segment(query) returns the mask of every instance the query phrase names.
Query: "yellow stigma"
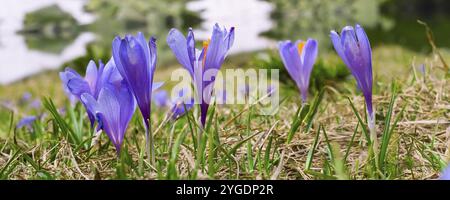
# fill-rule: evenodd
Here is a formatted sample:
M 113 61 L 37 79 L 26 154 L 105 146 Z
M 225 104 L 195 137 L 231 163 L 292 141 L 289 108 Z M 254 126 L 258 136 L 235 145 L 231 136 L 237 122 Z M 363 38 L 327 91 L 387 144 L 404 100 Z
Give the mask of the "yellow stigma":
M 207 39 L 209 40 L 203 41 L 203 46 L 206 50 L 208 47 L 211 39 Z
M 301 55 L 304 47 L 305 46 L 305 42 L 304 41 L 300 41 L 302 42 L 299 42 L 298 47 L 297 45 L 299 55 Z

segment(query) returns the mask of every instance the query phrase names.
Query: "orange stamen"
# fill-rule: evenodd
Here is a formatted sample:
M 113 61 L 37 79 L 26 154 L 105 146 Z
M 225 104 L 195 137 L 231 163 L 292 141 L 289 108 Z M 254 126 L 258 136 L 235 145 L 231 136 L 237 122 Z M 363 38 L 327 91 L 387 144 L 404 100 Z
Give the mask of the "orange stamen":
M 297 45 L 299 55 L 301 56 L 303 49 L 305 45 L 305 43 L 306 42 L 303 41 L 299 42 L 298 47 Z
M 208 41 L 203 41 L 203 44 L 204 52 L 202 64 L 203 68 L 204 68 L 206 57 L 207 52 L 209 44 L 211 39 L 206 40 Z

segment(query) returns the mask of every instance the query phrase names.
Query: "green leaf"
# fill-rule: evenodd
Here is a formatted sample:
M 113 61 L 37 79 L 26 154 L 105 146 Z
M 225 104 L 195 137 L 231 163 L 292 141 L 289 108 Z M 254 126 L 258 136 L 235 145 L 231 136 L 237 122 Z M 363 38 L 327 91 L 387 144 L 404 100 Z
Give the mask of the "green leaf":
M 294 134 L 296 133 L 303 121 L 309 111 L 309 106 L 308 104 L 304 104 L 300 107 L 299 107 L 294 117 L 293 122 L 291 125 L 291 129 L 289 130 L 286 143 L 290 143 L 293 138 Z
M 312 145 L 312 148 L 310 148 L 309 152 L 308 152 L 306 161 L 305 165 L 305 169 L 308 170 L 311 168 L 312 162 L 314 156 L 314 152 L 316 149 L 318 144 L 320 132 L 320 126 L 318 130 L 317 128 L 317 131 L 314 141 Z
M 306 128 L 304 132 L 307 133 L 311 127 L 312 125 L 313 120 L 318 110 L 318 108 L 323 98 L 324 94 L 324 89 L 322 89 L 315 98 L 306 118 Z
M 390 124 L 393 112 L 394 103 L 397 96 L 396 94 L 395 83 L 393 83 L 392 95 L 390 101 L 387 113 L 385 119 L 383 133 L 381 142 L 381 146 L 379 154 L 379 159 L 380 169 L 383 170 L 384 168 L 386 154 L 387 152 L 390 139 L 391 138 L 393 129 L 395 129 L 396 124 L 397 123 L 393 124 L 393 128 L 390 129 Z M 399 115 L 395 121 L 397 121 L 401 115 L 400 113 Z M 405 107 L 404 106 L 401 112 L 402 113 Z
M 353 103 L 350 98 L 351 97 L 347 97 L 348 100 L 351 106 L 352 110 L 356 116 L 358 120 L 361 125 L 362 129 L 367 141 L 369 146 L 371 145 L 371 141 L 368 131 L 366 127 L 366 125 L 360 116 Z

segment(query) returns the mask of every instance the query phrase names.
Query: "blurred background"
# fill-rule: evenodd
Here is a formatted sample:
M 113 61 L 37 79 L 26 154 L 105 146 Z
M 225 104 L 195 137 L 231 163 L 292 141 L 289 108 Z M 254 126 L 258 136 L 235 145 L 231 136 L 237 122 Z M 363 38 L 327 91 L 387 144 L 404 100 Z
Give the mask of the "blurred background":
M 114 36 L 129 33 L 144 32 L 147 37 L 154 35 L 158 40 L 158 69 L 163 70 L 177 65 L 165 41 L 169 29 L 175 27 L 185 32 L 188 27 L 194 27 L 197 41 L 207 39 L 215 22 L 227 27 L 236 26 L 236 39 L 231 53 L 234 58 L 233 64 L 239 66 L 250 64 L 265 67 L 282 67 L 275 51 L 277 41 L 287 39 L 294 40 L 312 38 L 319 40 L 321 57 L 317 64 L 319 69 L 333 59 L 322 58 L 332 49 L 328 34 L 331 29 L 340 30 L 343 26 L 358 23 L 365 27 L 375 51 L 381 49 L 374 59 L 385 56 L 394 59 L 410 59 L 412 55 L 428 54 L 431 50 L 424 33 L 424 27 L 417 23 L 417 18 L 427 22 L 434 31 L 437 44 L 444 49 L 450 47 L 449 35 L 450 31 L 450 1 L 442 0 L 306 0 L 302 1 L 288 0 L 132 0 L 126 1 L 118 0 L 2 0 L 0 11 L 0 100 L 17 91 L 16 88 L 27 88 L 26 84 L 32 87 L 38 85 L 44 86 L 56 84 L 57 72 L 68 66 L 74 68 L 83 74 L 86 65 L 90 59 L 107 61 L 111 55 L 111 42 Z M 324 81 L 346 76 L 347 72 L 343 66 L 336 64 Z M 375 68 L 384 68 L 389 65 L 393 66 L 397 63 L 382 63 L 377 66 L 375 61 Z M 23 81 L 26 86 L 19 86 Z M 8 89 L 11 85 L 15 85 L 12 89 Z

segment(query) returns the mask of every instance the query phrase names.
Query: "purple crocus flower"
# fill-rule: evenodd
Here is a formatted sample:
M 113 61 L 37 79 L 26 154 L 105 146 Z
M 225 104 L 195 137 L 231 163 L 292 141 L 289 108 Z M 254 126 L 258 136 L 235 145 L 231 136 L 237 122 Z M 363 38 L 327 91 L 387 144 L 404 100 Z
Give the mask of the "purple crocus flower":
M 427 74 L 426 73 L 426 69 L 425 64 L 421 64 L 419 67 L 419 70 L 422 74 L 423 75 Z
M 151 96 L 151 91 L 153 83 L 153 77 L 156 66 L 157 55 L 156 48 L 156 39 L 152 36 L 148 43 L 143 34 L 139 32 L 136 36 L 127 35 L 123 38 L 117 37 L 112 41 L 112 51 L 114 60 L 118 70 L 129 86 L 131 91 L 137 102 L 139 108 L 142 115 L 146 130 L 147 152 L 152 163 L 154 164 L 155 160 L 153 140 L 150 132 Z
M 153 94 L 152 101 L 154 102 L 157 107 L 163 107 L 167 106 L 169 102 L 168 99 L 168 95 L 167 91 L 163 90 L 159 91 L 158 91 Z
M 374 116 L 372 102 L 372 53 L 370 44 L 367 36 L 364 30 L 361 26 L 357 24 L 354 28 L 350 26 L 344 27 L 340 35 L 334 31 L 331 31 L 331 39 L 335 49 L 338 54 L 349 69 L 356 80 L 358 86 L 361 90 L 365 98 L 369 120 L 371 121 L 370 126 L 374 124 Z
M 119 85 L 122 79 L 122 78 L 116 68 L 113 60 L 111 59 L 105 66 L 100 60 L 98 70 L 94 61 L 90 61 L 87 67 L 85 77 L 80 76 L 79 74 L 70 68 L 66 68 L 65 72 L 60 72 L 60 76 L 62 81 L 63 81 L 65 90 L 69 92 L 70 96 L 73 96 L 80 100 L 82 94 L 87 93 L 91 95 L 97 99 L 100 91 L 105 84 Z M 94 114 L 88 110 L 87 112 L 92 126 L 94 125 L 95 119 Z
M 41 101 L 38 99 L 33 100 L 31 103 L 30 101 L 29 107 L 35 109 L 39 109 L 41 106 Z
M 184 94 L 187 94 L 187 89 L 185 88 L 181 90 L 180 90 L 177 96 L 171 101 L 171 105 L 170 114 L 172 119 L 175 120 L 182 116 L 193 107 L 194 103 L 194 98 L 190 98 Z
M 24 105 L 29 102 L 30 102 L 32 97 L 31 93 L 27 92 L 26 92 L 21 96 L 23 97 L 19 100 L 19 104 L 22 105 Z
M 212 93 L 212 87 L 214 84 L 215 77 L 220 69 L 226 56 L 234 41 L 234 26 L 228 31 L 224 28 L 220 28 L 218 24 L 215 24 L 213 30 L 211 39 L 204 42 L 202 50 L 197 50 L 195 47 L 195 41 L 193 32 L 191 28 L 188 31 L 187 39 L 178 29 L 171 29 L 167 38 L 167 43 L 172 50 L 180 64 L 189 72 L 193 80 L 196 91 L 196 96 L 200 101 L 200 114 L 201 112 L 200 120 L 203 127 L 205 124 L 208 110 Z M 204 76 L 208 76 L 208 80 L 204 80 Z
M 107 135 L 114 145 L 118 156 L 120 155 L 121 144 L 122 144 L 127 127 L 134 113 L 136 105 L 134 97 L 126 82 L 122 81 L 120 85 L 106 84 L 101 88 L 97 99 L 89 93 L 83 93 L 81 96 L 81 101 L 85 104 L 87 109 L 92 113 L 94 113 L 99 125 L 99 129 L 102 129 Z
M 192 98 L 189 100 L 175 100 L 172 104 L 172 106 L 170 110 L 171 114 L 171 118 L 174 120 L 177 119 L 182 116 L 193 107 L 194 103 L 194 99 Z
M 17 123 L 16 128 L 17 129 L 19 129 L 23 127 L 28 127 L 26 128 L 31 129 L 33 124 L 37 119 L 37 117 L 35 116 L 27 116 L 23 118 Z
M 65 93 L 69 99 L 70 103 L 73 105 L 77 102 L 78 98 L 74 95 L 73 95 L 68 87 L 68 83 L 70 79 L 78 77 L 81 77 L 76 71 L 68 67 L 65 70 L 65 71 L 59 73 L 59 76 L 63 84 L 63 88 Z
M 318 54 L 318 45 L 316 40 L 312 39 L 308 39 L 307 41 L 303 41 L 299 40 L 295 42 L 287 41 L 283 41 L 278 43 L 279 51 L 280 55 L 282 59 L 284 65 L 291 77 L 295 82 L 297 86 L 300 91 L 303 104 L 307 101 L 309 83 L 310 81 L 310 75 L 312 71 L 316 58 Z
M 271 97 L 273 94 L 274 93 L 276 92 L 276 89 L 274 85 L 272 83 L 269 87 L 268 85 L 267 92 L 268 97 Z
M 450 163 L 449 165 L 441 174 L 439 178 L 441 180 L 450 180 Z

